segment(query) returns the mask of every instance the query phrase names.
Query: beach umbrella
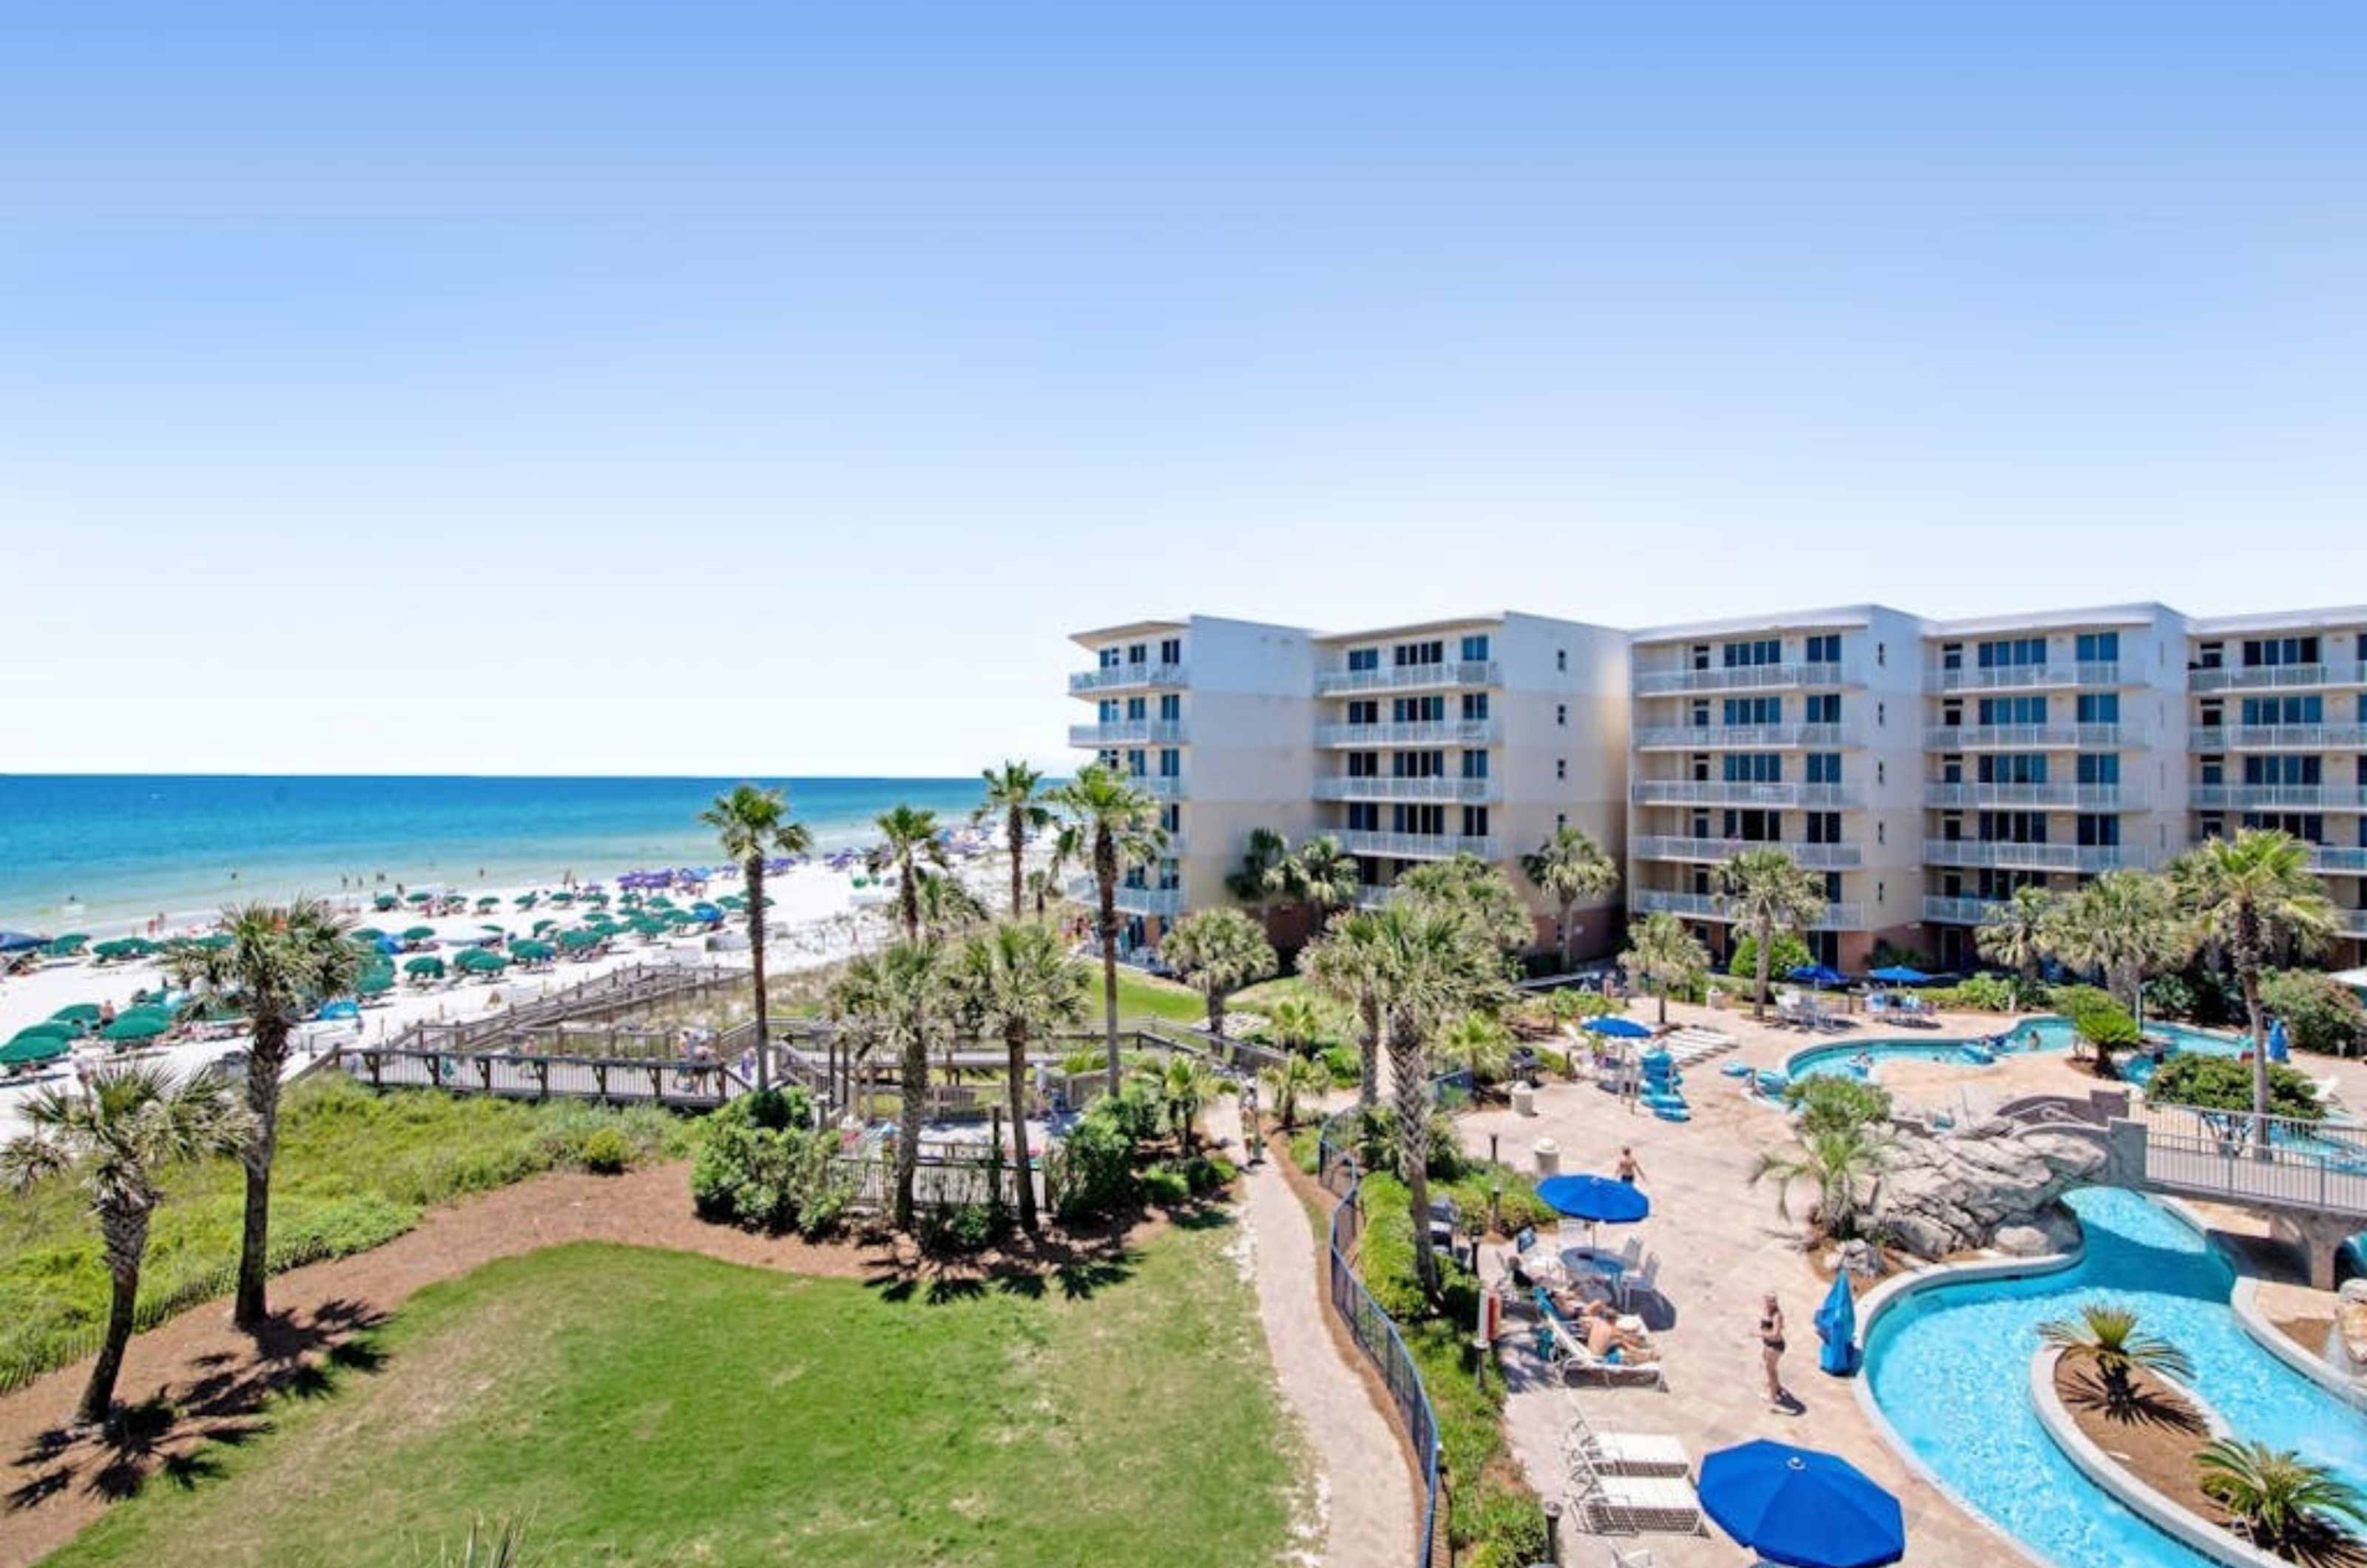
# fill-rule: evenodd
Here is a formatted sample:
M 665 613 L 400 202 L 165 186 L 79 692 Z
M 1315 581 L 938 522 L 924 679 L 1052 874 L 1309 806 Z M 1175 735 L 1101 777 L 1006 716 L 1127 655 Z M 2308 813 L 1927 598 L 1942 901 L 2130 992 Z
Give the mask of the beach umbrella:
M 496 924 L 481 924 L 479 930 L 498 937 L 506 937 L 508 933 L 506 928 Z
M 374 942 L 386 934 L 383 931 L 378 928 L 366 926 L 352 928 L 345 933 L 350 937 L 365 942 Z
M 45 937 L 17 931 L 0 931 L 0 954 L 42 948 L 46 946 L 51 939 Z
M 53 1020 L 29 1025 L 20 1030 L 12 1038 L 12 1043 L 35 1038 L 48 1038 L 70 1043 L 81 1032 L 73 1023 Z
M 694 905 L 689 911 L 690 915 L 699 921 L 713 923 L 719 922 L 725 918 L 723 910 L 713 903 L 701 902 Z
M 454 961 L 457 967 L 464 973 L 496 973 L 506 967 L 508 961 L 503 954 L 485 948 L 470 948 L 459 953 Z
M 373 908 L 379 911 L 389 911 L 398 908 L 400 902 L 394 895 L 382 893 L 376 896 L 373 900 Z
M 2290 1043 L 2284 1021 L 2281 1018 L 2271 1021 L 2267 1032 L 2267 1056 L 2271 1063 L 2284 1063 L 2290 1060 Z
M 561 948 L 571 951 L 578 951 L 596 945 L 605 939 L 602 932 L 589 929 L 578 928 L 560 932 L 557 941 Z
M 1900 1561 L 1906 1551 L 1903 1514 L 1897 1499 L 1844 1460 L 1834 1455 L 1761 1439 L 1710 1453 L 1701 1464 L 1697 1489 L 1702 1506 L 1728 1536 L 1766 1561 L 1796 1568 L 1876 1568 Z
M 165 1033 L 172 1026 L 171 1016 L 158 1010 L 136 1009 L 125 1012 L 100 1031 L 100 1038 L 112 1042 L 133 1042 L 152 1039 Z
M 1586 1031 L 1603 1037 L 1619 1039 L 1643 1039 L 1651 1037 L 1652 1030 L 1648 1026 L 1623 1016 L 1606 1015 L 1586 1021 L 1581 1027 Z
M 1786 977 L 1795 983 L 1806 984 L 1818 988 L 1840 985 L 1845 982 L 1846 976 L 1821 963 L 1796 966 L 1789 970 Z
M 515 908 L 521 910 L 531 909 L 539 900 L 539 895 L 534 892 L 527 892 L 515 897 L 512 901 Z
M 437 933 L 433 926 L 418 925 L 405 930 L 402 934 L 402 940 L 405 942 L 421 942 L 434 939 Z
M 1590 1174 L 1569 1174 L 1548 1178 L 1537 1184 L 1538 1198 L 1559 1213 L 1592 1224 L 1632 1224 L 1646 1218 L 1651 1210 L 1648 1197 L 1638 1188 L 1628 1182 Z
M 1860 1351 L 1855 1342 L 1856 1325 L 1853 1293 L 1847 1269 L 1838 1270 L 1828 1296 L 1814 1316 L 1814 1325 L 1823 1347 L 1819 1356 L 1819 1368 L 1828 1374 L 1843 1377 L 1853 1374 L 1860 1367 Z
M 409 975 L 432 978 L 441 978 L 447 974 L 447 966 L 441 958 L 433 954 L 425 954 L 410 959 L 403 966 L 404 972 Z
M 1868 977 L 1885 985 L 1917 986 L 1927 983 L 1932 977 L 1926 973 L 1908 965 L 1892 965 L 1872 971 Z
M 477 898 L 475 907 L 478 912 L 482 913 L 496 909 L 501 900 L 497 897 L 486 896 Z
M 357 996 L 366 998 L 381 995 L 392 988 L 395 979 L 393 971 L 390 968 L 367 971 L 357 979 L 355 989 Z
M 51 1021 L 66 1023 L 80 1026 L 96 1024 L 101 1021 L 103 1010 L 98 1004 L 81 1002 L 68 1005 L 58 1010 L 51 1017 Z
M 529 939 L 515 942 L 511 944 L 510 954 L 513 959 L 522 962 L 539 962 L 546 961 L 555 956 L 555 949 L 549 943 Z
M 435 897 L 432 892 L 424 889 L 410 893 L 407 897 L 408 902 L 416 905 L 422 905 L 431 902 Z
M 53 1060 L 69 1053 L 72 1047 L 68 1040 L 51 1035 L 27 1032 L 20 1034 L 0 1048 L 0 1066 L 12 1066 L 30 1065 Z
M 77 933 L 57 937 L 46 943 L 42 951 L 49 957 L 64 958 L 77 956 L 90 939 L 86 934 Z
M 547 917 L 536 919 L 530 928 L 533 935 L 538 937 L 557 928 L 560 923 L 557 919 Z
M 334 1000 L 323 1006 L 314 1016 L 321 1021 L 348 1021 L 359 1019 L 359 1008 L 356 1002 L 349 1000 Z

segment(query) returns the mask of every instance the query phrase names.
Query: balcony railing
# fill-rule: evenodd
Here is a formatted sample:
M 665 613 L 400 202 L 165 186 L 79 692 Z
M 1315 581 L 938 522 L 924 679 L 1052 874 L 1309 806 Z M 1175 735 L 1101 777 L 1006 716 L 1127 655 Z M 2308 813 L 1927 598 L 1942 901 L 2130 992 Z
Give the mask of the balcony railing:
M 2132 785 L 2065 783 L 2015 784 L 1988 783 L 1933 783 L 1926 785 L 1925 806 L 1939 808 L 1975 807 L 2044 807 L 2088 811 L 2115 811 L 2141 809 L 2144 792 Z
M 1679 694 L 1798 687 L 1838 687 L 1863 683 L 1844 679 L 1841 665 L 1819 662 L 1772 664 L 1675 670 L 1639 670 L 1633 674 L 1631 690 L 1635 696 L 1648 696 Z
M 2367 750 L 2367 725 L 2336 725 L 2310 724 L 2269 726 L 2202 726 L 2191 730 L 2191 748 L 2199 751 L 2262 750 Z
M 1139 719 L 1072 726 L 1069 729 L 1069 742 L 1072 747 L 1099 748 L 1150 744 L 1182 744 L 1187 739 L 1182 722 Z
M 2072 687 L 2112 688 L 2137 683 L 2132 667 L 2114 661 L 1957 668 L 1931 667 L 1927 671 L 1926 689 L 1942 692 Z
M 1501 740 L 1501 724 L 1496 719 L 1473 719 L 1322 725 L 1315 730 L 1319 747 L 1382 748 L 1486 745 Z
M 2312 872 L 2353 874 L 2367 874 L 2367 847 L 2339 847 L 2312 844 L 2308 849 L 2308 867 Z
M 2367 940 L 2367 909 L 2351 909 L 2339 911 L 2340 933 L 2354 939 Z
M 1184 895 L 1181 888 L 1157 888 L 1132 886 L 1122 884 L 1115 889 L 1115 904 L 1120 913 L 1153 917 L 1173 918 L 1184 912 Z M 1091 908 L 1099 907 L 1096 880 L 1088 875 L 1070 878 L 1066 885 L 1068 897 Z
M 1925 731 L 1925 750 L 1940 751 L 2070 748 L 2109 748 L 2124 744 L 2123 728 L 2115 723 L 2060 725 L 1976 725 L 1930 728 Z
M 2196 786 L 2191 793 L 2190 803 L 2195 809 L 2367 811 L 2367 786 L 2344 785 L 2223 784 Z
M 2339 660 L 2317 663 L 2191 670 L 2189 689 L 2195 692 L 2367 685 L 2367 660 Z
M 1444 859 L 1467 852 L 1491 862 L 1501 858 L 1501 841 L 1493 836 L 1460 836 L 1340 829 L 1335 835 L 1344 850 L 1353 854 L 1413 859 Z
M 1172 800 L 1183 798 L 1186 793 L 1186 780 L 1181 775 L 1161 775 L 1142 773 L 1127 775 L 1127 782 L 1159 800 Z
M 1316 678 L 1316 694 L 1322 695 L 1444 686 L 1491 686 L 1500 684 L 1500 665 L 1492 660 L 1384 667 L 1360 671 L 1340 670 L 1319 671 Z
M 1070 673 L 1069 684 L 1071 694 L 1083 694 L 1133 686 L 1185 686 L 1188 682 L 1186 666 L 1144 662 L 1105 667 Z
M 1781 851 L 1800 866 L 1813 870 L 1852 870 L 1863 866 L 1863 848 L 1856 844 L 1818 844 L 1795 842 L 1771 842 L 1696 837 L 1643 836 L 1630 840 L 1630 852 L 1636 859 L 1714 863 L 1722 862 L 1747 849 L 1773 849 Z
M 1628 906 L 1631 914 L 1666 912 L 1691 919 L 1727 921 L 1729 918 L 1719 899 L 1714 895 L 1666 891 L 1651 889 L 1637 889 L 1629 894 Z M 1811 925 L 1814 930 L 1854 930 L 1863 928 L 1862 907 L 1851 903 L 1827 904 L 1825 915 Z
M 1471 804 L 1489 803 L 1501 798 L 1501 787 L 1497 781 L 1486 778 L 1433 777 L 1421 778 L 1338 776 L 1317 779 L 1313 796 L 1322 802 L 1451 802 Z
M 1856 747 L 1863 743 L 1852 727 L 1835 724 L 1792 724 L 1767 726 L 1681 726 L 1648 728 L 1636 731 L 1636 746 L 1641 750 L 1683 750 L 1827 748 Z
M 1928 921 L 1956 924 L 1979 925 L 1993 912 L 2007 907 L 2003 902 L 1957 897 L 1927 896 L 1923 900 L 1923 919 Z
M 1643 780 L 1631 785 L 1631 803 L 1637 805 L 1723 805 L 1814 807 L 1853 807 L 1862 803 L 1845 785 L 1799 783 L 1757 783 L 1676 780 Z
M 2134 852 L 2122 846 L 2086 846 L 2074 843 L 1926 840 L 1921 859 L 1929 865 L 2013 869 L 2078 873 L 2111 870 L 2138 862 Z

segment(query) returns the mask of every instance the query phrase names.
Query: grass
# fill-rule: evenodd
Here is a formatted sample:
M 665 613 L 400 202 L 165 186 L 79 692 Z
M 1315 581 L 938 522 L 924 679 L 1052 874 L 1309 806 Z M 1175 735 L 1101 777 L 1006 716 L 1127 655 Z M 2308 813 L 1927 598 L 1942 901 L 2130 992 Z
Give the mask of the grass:
M 294 1085 L 283 1106 L 273 1187 L 273 1240 L 275 1256 L 344 1256 L 380 1245 L 411 1228 L 429 1206 L 577 1162 L 585 1138 L 598 1127 L 624 1132 L 639 1155 L 687 1151 L 690 1125 L 656 1110 L 608 1111 L 574 1103 L 527 1104 L 407 1090 L 379 1095 L 331 1074 Z M 0 1384 L 17 1368 L 55 1366 L 89 1348 L 87 1337 L 104 1319 L 108 1292 L 96 1229 L 76 1187 L 52 1180 L 0 1206 Z M 161 1301 L 221 1272 L 238 1256 L 243 1187 L 240 1166 L 224 1158 L 173 1171 L 155 1221 L 142 1280 L 142 1301 Z
M 1277 1002 L 1286 999 L 1314 998 L 1314 993 L 1304 979 L 1295 974 L 1270 979 L 1243 988 L 1229 998 L 1229 1006 L 1261 1014 L 1270 1013 Z
M 177 1568 L 433 1562 L 479 1518 L 525 1523 L 529 1563 L 798 1562 L 807 1568 L 875 1568 L 875 1564 L 1071 1564 L 1134 1568 L 1177 1562 L 1275 1562 L 1285 1551 L 1306 1467 L 1288 1446 L 1247 1287 L 1228 1257 L 1228 1226 L 1167 1230 L 1093 1278 L 933 1292 L 787 1276 L 675 1253 L 581 1243 L 503 1261 L 422 1292 L 350 1360 L 376 1370 L 338 1370 L 328 1396 L 276 1406 L 269 1434 L 206 1454 L 194 1485 L 152 1488 L 108 1514 L 50 1562 L 59 1568 L 172 1562 Z
M 1117 972 L 1119 1013 L 1122 1021 L 1149 1015 L 1171 1022 L 1196 1025 L 1205 1023 L 1207 1012 L 1204 998 L 1185 986 L 1121 965 Z M 1099 1020 L 1102 993 L 1102 980 L 1098 962 L 1089 964 L 1092 974 L 1093 1019 Z

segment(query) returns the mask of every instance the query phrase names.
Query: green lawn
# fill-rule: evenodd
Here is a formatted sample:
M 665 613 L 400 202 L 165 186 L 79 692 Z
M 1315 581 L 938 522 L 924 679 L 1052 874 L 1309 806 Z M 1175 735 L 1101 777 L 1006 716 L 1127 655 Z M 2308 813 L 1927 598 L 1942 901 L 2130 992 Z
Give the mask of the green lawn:
M 378 1246 L 411 1228 L 427 1206 L 572 1163 L 585 1136 L 596 1127 L 617 1126 L 644 1152 L 687 1150 L 690 1124 L 660 1111 L 611 1111 L 568 1103 L 534 1105 L 407 1090 L 379 1095 L 334 1075 L 295 1085 L 283 1108 L 274 1186 L 274 1254 L 342 1255 Z M 58 1365 L 106 1315 L 108 1288 L 94 1223 L 72 1183 L 53 1180 L 0 1205 L 0 1381 L 15 1367 Z M 154 1224 L 142 1284 L 143 1300 L 158 1301 L 234 1263 L 239 1243 L 243 1179 L 237 1163 L 225 1159 L 174 1171 Z
M 1269 1014 L 1276 1003 L 1286 998 L 1304 998 L 1315 995 L 1303 977 L 1288 974 L 1242 988 L 1229 998 L 1229 1006 L 1243 1010 Z
M 310 1565 L 432 1562 L 478 1518 L 528 1522 L 528 1564 L 798 1563 L 807 1568 L 893 1564 L 1165 1565 L 1178 1561 L 1271 1564 L 1284 1553 L 1305 1467 L 1287 1440 L 1249 1291 L 1226 1254 L 1229 1226 L 1164 1232 L 1108 1273 L 1022 1288 L 897 1292 L 857 1281 L 787 1276 L 677 1253 L 580 1243 L 506 1260 L 422 1292 L 335 1377 L 329 1394 L 277 1405 L 267 1436 L 202 1455 L 193 1485 L 157 1484 L 105 1516 L 51 1564 Z
M 1205 1022 L 1207 1014 L 1204 998 L 1187 987 L 1122 965 L 1117 970 L 1119 1013 L 1123 1021 L 1150 1015 L 1169 1021 L 1197 1025 Z M 1092 964 L 1092 995 L 1096 1021 L 1102 992 L 1098 961 Z

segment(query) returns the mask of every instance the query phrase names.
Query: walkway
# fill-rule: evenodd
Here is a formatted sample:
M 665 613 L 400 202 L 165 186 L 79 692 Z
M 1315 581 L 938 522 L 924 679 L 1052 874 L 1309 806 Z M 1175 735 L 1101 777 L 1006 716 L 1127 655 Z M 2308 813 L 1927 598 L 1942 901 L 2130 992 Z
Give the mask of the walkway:
M 1281 1390 L 1297 1415 L 1315 1461 L 1324 1536 L 1319 1562 L 1329 1568 L 1394 1568 L 1413 1562 L 1418 1503 L 1405 1445 L 1331 1329 L 1318 1242 L 1308 1212 L 1277 1168 L 1270 1162 L 1244 1168 L 1241 1218 L 1261 1316 Z M 1235 1103 L 1226 1099 L 1211 1108 L 1206 1118 L 1214 1137 L 1239 1149 L 1243 1137 Z

